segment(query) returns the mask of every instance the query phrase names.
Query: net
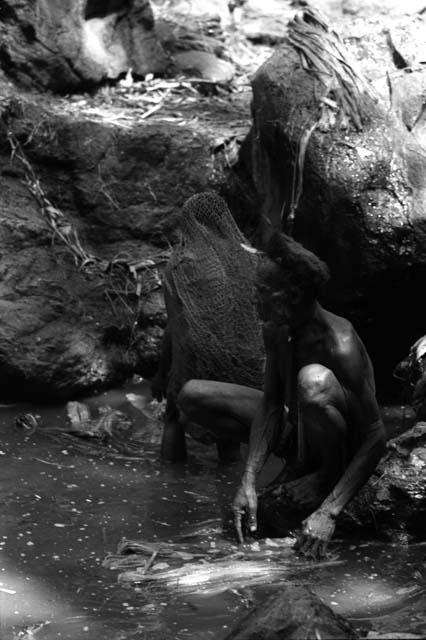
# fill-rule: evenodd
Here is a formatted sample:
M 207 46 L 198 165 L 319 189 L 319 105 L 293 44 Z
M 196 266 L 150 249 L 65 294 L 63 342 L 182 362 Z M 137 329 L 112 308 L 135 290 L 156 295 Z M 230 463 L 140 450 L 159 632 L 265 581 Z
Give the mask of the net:
M 184 205 L 181 217 L 182 240 L 174 250 L 165 272 L 165 296 L 172 341 L 172 363 L 168 387 L 168 397 L 174 400 L 186 381 L 193 378 L 230 382 L 257 388 L 262 388 L 264 352 L 260 326 L 254 303 L 254 287 L 257 256 L 245 250 L 241 245 L 248 242 L 239 230 L 224 200 L 214 193 L 207 192 L 193 196 Z

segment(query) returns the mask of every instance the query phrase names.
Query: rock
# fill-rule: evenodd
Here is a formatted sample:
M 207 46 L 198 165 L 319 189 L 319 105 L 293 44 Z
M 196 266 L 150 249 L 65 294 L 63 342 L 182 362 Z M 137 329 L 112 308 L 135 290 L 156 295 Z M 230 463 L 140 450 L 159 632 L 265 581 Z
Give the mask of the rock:
M 421 421 L 426 419 L 426 336 L 422 336 L 410 349 L 408 354 L 397 366 L 394 371 L 394 376 L 403 382 L 406 390 L 410 395 L 409 401 L 415 412 L 417 420 Z
M 173 21 L 162 18 L 156 20 L 156 32 L 163 47 L 169 54 L 173 55 L 177 52 L 198 50 L 213 53 L 220 57 L 225 51 L 225 47 L 224 42 L 225 38 L 220 20 L 213 18 L 206 18 L 204 22 L 193 20 L 189 23 L 186 15 L 178 22 Z
M 284 42 L 287 36 L 287 21 L 274 17 L 262 17 L 261 19 L 248 22 L 241 27 L 241 31 L 247 39 L 256 44 L 276 45 Z
M 395 23 L 359 21 L 344 44 L 327 28 L 316 28 L 319 35 L 311 58 L 303 50 L 302 21 L 292 23 L 289 38 L 258 70 L 253 79 L 253 127 L 245 149 L 244 163 L 250 166 L 262 216 L 278 225 L 282 216 L 299 241 L 321 256 L 330 266 L 332 279 L 325 305 L 355 322 L 375 362 L 381 361 L 380 373 L 393 369 L 398 352 L 406 348 L 404 336 L 419 333 L 421 320 L 416 310 L 416 292 L 423 282 L 426 271 L 426 171 L 425 120 L 422 116 L 426 70 L 421 64 L 412 68 L 409 92 L 406 87 L 409 73 L 396 69 L 387 38 L 388 25 L 396 43 L 403 31 L 412 51 L 425 45 L 419 38 L 419 28 L 426 29 L 424 17 L 418 16 Z M 335 64 L 328 52 L 335 43 L 356 75 L 344 85 L 334 84 L 332 90 L 322 82 L 320 72 L 315 72 L 327 59 Z M 363 122 L 339 118 L 352 101 L 359 102 Z M 345 108 L 339 100 L 350 87 Z M 387 69 L 393 89 L 385 88 Z M 413 55 L 403 54 L 411 61 Z
M 102 112 L 83 99 L 80 105 L 64 99 L 43 99 L 43 107 L 33 97 L 1 103 L 3 117 L 7 112 L 9 132 L 23 143 L 29 169 L 16 158 L 11 160 L 11 149 L 4 126 L 0 123 L 0 243 L 0 388 L 3 399 L 34 397 L 68 400 L 79 394 L 90 394 L 119 383 L 135 372 L 149 378 L 155 368 L 166 317 L 159 273 L 169 256 L 169 246 L 176 238 L 176 225 L 179 209 L 187 198 L 197 192 L 211 189 L 220 191 L 229 189 L 225 152 L 216 150 L 218 137 L 230 135 L 226 126 L 221 129 L 212 113 L 189 123 L 180 117 L 147 121 L 139 120 L 136 109 L 110 106 Z M 44 194 L 53 207 L 53 219 L 27 189 L 26 175 L 39 180 Z M 96 260 L 86 264 L 72 248 L 76 248 L 76 231 L 83 251 Z M 58 233 L 59 229 L 72 241 L 69 247 Z M 129 266 L 142 264 L 141 270 L 132 273 Z
M 370 631 L 365 638 L 368 640 L 400 640 L 401 636 L 400 632 L 389 632 L 381 633 Z M 404 640 L 423 640 L 424 636 L 422 635 L 410 633 L 404 631 Z
M 218 18 L 222 23 L 226 24 L 230 18 L 230 14 L 228 4 L 228 0 L 203 0 L 203 2 L 188 2 L 188 0 L 172 0 L 166 3 L 171 14 L 174 18 L 178 17 L 180 21 L 184 16 L 188 22 L 199 21 L 205 21 L 212 18 Z
M 322 603 L 320 599 L 307 588 L 290 584 L 285 584 L 280 587 L 279 592 L 270 597 L 267 601 L 249 612 L 236 626 L 225 640 L 295 640 L 301 638 L 309 640 L 316 640 L 320 638 L 349 638 L 354 640 L 360 638 L 349 621 L 334 613 L 331 608 Z
M 220 84 L 226 84 L 231 81 L 235 73 L 235 69 L 233 65 L 225 60 L 221 60 L 211 53 L 203 51 L 185 51 L 174 55 L 174 60 L 177 70 L 185 73 L 190 76 L 194 76 L 212 82 Z
M 37 0 L 29 4 L 11 0 L 5 0 L 0 6 L 0 66 L 8 76 L 25 87 L 45 88 L 62 93 L 81 91 L 94 86 L 108 79 L 115 79 L 132 68 L 134 74 L 142 76 L 148 73 L 163 73 L 168 65 L 168 60 L 155 34 L 153 15 L 149 0 L 110 0 L 104 3 L 97 0 L 78 1 L 63 3 L 52 0 Z
M 366 521 L 366 509 L 370 510 L 377 523 L 396 522 L 399 527 L 403 528 L 404 524 L 410 529 L 420 531 L 426 516 L 426 422 L 418 422 L 415 426 L 399 436 L 389 441 L 387 447 L 387 454 L 378 465 L 377 470 L 353 504 L 349 505 L 349 512 Z

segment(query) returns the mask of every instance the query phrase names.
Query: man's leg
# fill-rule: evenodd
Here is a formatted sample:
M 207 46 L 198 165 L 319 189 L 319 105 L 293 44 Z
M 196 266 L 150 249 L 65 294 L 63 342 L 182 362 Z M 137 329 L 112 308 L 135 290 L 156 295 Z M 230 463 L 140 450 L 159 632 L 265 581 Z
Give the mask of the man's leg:
M 298 457 L 306 473 L 301 478 L 287 484 L 286 488 L 295 501 L 306 506 L 313 506 L 322 502 L 335 485 L 349 462 L 349 449 L 348 418 L 350 407 L 348 407 L 348 396 L 332 371 L 320 364 L 312 364 L 302 368 L 298 375 L 298 400 L 299 414 L 298 437 Z
M 167 398 L 165 420 L 161 445 L 161 455 L 162 459 L 172 462 L 184 462 L 186 459 L 186 445 L 184 429 L 180 421 L 178 409 L 174 400 Z
M 213 381 L 197 380 L 190 380 L 183 387 L 178 397 L 178 407 L 180 411 L 187 420 L 197 423 L 209 429 L 216 435 L 218 452 L 220 459 L 225 462 L 235 460 L 241 442 L 247 442 L 249 438 L 250 426 L 263 395 L 261 391 L 240 385 Z

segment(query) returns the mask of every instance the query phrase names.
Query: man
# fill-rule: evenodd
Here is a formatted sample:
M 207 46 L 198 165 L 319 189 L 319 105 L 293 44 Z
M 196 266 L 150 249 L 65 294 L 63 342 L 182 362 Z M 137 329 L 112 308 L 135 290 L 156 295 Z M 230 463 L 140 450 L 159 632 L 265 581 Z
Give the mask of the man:
M 336 518 L 370 476 L 384 451 L 385 433 L 376 399 L 373 369 L 364 346 L 350 322 L 327 311 L 319 304 L 318 299 L 328 279 L 327 266 L 313 254 L 285 235 L 275 232 L 268 243 L 266 254 L 258 269 L 257 286 L 258 312 L 263 324 L 263 334 L 266 353 L 264 392 L 236 385 L 196 380 L 189 381 L 182 390 L 178 399 L 179 408 L 188 417 L 216 431 L 226 432 L 228 438 L 249 440 L 249 450 L 244 474 L 233 504 L 237 533 L 242 542 L 242 515 L 247 512 L 250 531 L 257 529 L 257 505 L 256 478 L 271 452 L 281 450 L 286 460 L 286 491 L 295 502 L 314 510 L 304 523 L 297 545 L 302 553 L 314 557 L 322 556 L 335 529 Z

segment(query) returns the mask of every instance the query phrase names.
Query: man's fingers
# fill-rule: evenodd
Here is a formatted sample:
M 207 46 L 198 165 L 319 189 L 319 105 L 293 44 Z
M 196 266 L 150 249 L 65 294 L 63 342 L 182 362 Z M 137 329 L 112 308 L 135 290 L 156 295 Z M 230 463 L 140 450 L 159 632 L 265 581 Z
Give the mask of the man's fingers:
M 235 510 L 234 513 L 234 524 L 237 534 L 238 540 L 240 544 L 244 544 L 244 539 L 242 529 L 242 512 L 239 510 Z
M 311 556 L 313 551 L 316 547 L 317 542 L 316 539 L 307 534 L 301 534 L 298 539 L 295 545 L 295 549 L 301 554 L 307 557 Z
M 319 558 L 319 551 L 321 543 L 321 541 L 317 539 L 313 539 L 310 547 L 308 550 L 307 555 L 313 559 L 314 560 L 320 559 Z
M 300 551 L 305 545 L 308 540 L 308 538 L 306 535 L 302 534 L 300 534 L 294 546 L 295 550 Z
M 320 560 L 326 555 L 327 543 L 326 541 L 314 538 L 308 535 L 302 535 L 296 543 L 295 548 L 299 553 L 305 556 L 314 560 Z
M 248 525 L 251 532 L 253 532 L 257 530 L 257 518 L 256 507 L 251 507 L 249 513 Z
M 312 538 L 306 535 L 303 544 L 299 549 L 299 552 L 304 555 L 307 556 L 311 547 L 312 543 Z

